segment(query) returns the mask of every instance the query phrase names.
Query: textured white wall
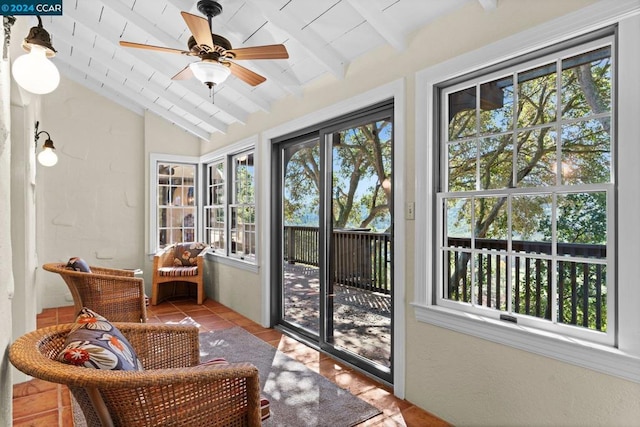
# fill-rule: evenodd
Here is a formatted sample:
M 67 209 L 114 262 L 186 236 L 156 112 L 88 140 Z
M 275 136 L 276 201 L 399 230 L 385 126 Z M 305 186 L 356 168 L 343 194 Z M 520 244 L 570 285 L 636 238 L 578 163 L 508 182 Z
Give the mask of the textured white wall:
M 198 155 L 200 148 L 199 140 L 177 127 L 149 113 L 141 117 L 73 82 L 62 78 L 59 88 L 43 100 L 43 115 L 39 128 L 49 131 L 54 141 L 59 158 L 58 164 L 51 168 L 39 168 L 37 180 L 38 224 L 38 254 L 41 263 L 66 261 L 73 256 L 80 256 L 90 264 L 118 268 L 143 268 L 147 293 L 151 288 L 151 262 L 147 253 L 148 205 L 148 161 L 150 152 L 189 155 Z M 70 305 L 69 294 L 60 276 L 40 270 L 37 279 L 43 290 L 43 308 Z
M 407 399 L 442 417 L 455 426 L 638 426 L 640 419 L 640 384 L 627 381 L 477 338 L 417 322 L 409 317 L 407 321 L 408 350 L 407 355 Z
M 144 122 L 143 118 L 95 94 L 84 87 L 63 78 L 58 88 L 43 99 L 40 129 L 48 131 L 54 142 L 59 159 L 58 164 L 50 168 L 39 167 L 36 182 L 38 214 L 38 256 L 40 263 L 65 262 L 72 256 L 82 257 L 91 265 L 121 268 L 138 268 L 144 264 L 145 193 L 144 188 Z M 43 308 L 70 305 L 69 294 L 65 284 L 58 275 L 40 270 L 37 278 L 42 292 Z
M 205 259 L 206 279 L 205 290 L 208 298 L 214 299 L 256 322 L 261 323 L 262 308 L 261 308 L 262 294 L 260 284 L 260 276 L 255 272 L 240 269 L 209 259 Z

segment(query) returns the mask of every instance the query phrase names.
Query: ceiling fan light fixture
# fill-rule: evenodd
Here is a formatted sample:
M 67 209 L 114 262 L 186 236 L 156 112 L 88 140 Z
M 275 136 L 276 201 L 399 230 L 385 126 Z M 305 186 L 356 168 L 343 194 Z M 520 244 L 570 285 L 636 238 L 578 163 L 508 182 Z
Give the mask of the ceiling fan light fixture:
M 204 61 L 188 64 L 195 77 L 210 88 L 214 85 L 217 85 L 225 81 L 231 73 L 230 68 L 218 62 L 202 60 Z

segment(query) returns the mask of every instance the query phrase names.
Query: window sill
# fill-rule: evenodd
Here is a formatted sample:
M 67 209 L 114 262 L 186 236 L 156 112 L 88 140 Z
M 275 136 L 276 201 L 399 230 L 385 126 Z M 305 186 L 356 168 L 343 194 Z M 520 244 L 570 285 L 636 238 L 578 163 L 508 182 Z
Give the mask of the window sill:
M 638 383 L 640 383 L 640 358 L 616 349 L 526 327 L 453 310 L 441 307 L 412 303 L 418 321 L 441 327 L 554 359 Z
M 240 259 L 218 254 L 214 252 L 208 251 L 205 254 L 205 260 L 207 260 L 230 266 L 254 273 L 259 273 L 259 267 L 257 264 L 246 261 Z

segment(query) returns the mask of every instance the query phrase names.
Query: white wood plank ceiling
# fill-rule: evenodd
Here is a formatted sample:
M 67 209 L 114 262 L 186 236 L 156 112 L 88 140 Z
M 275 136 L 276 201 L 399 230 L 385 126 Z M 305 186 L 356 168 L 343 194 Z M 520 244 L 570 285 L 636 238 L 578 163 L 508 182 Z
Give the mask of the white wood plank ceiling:
M 478 1 L 485 10 L 495 9 L 497 0 L 218 0 L 224 11 L 212 21 L 213 32 L 227 38 L 235 48 L 284 43 L 289 53 L 289 59 L 236 61 L 241 65 L 267 78 L 266 82 L 254 87 L 233 76 L 214 88 L 213 102 L 208 88 L 194 78 L 187 80 L 170 80 L 173 76 L 191 62 L 198 61 L 197 57 L 122 47 L 117 43 L 121 40 L 187 50 L 187 41 L 191 34 L 179 12 L 184 11 L 201 16 L 195 0 L 63 0 L 63 16 L 43 16 L 43 25 L 51 35 L 53 45 L 58 52 L 53 59 L 62 75 L 87 87 L 137 113 L 149 110 L 202 139 L 209 140 L 212 133 L 223 132 L 233 123 L 243 123 L 256 111 L 269 111 L 273 102 L 287 96 L 302 96 L 304 86 L 328 72 L 341 80 L 354 59 L 386 43 L 400 51 L 406 47 L 408 36 L 415 30 L 470 1 Z

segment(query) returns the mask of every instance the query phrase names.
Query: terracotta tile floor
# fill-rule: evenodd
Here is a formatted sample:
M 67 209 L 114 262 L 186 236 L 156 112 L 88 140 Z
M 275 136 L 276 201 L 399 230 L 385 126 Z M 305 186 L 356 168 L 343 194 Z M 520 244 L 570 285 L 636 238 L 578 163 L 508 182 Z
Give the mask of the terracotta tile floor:
M 346 389 L 380 409 L 383 413 L 359 425 L 362 426 L 450 426 L 446 422 L 413 405 L 408 401 L 396 398 L 388 388 L 345 366 L 326 355 L 308 347 L 284 335 L 277 330 L 265 328 L 214 300 L 207 300 L 200 307 L 192 300 L 171 300 L 148 309 L 149 323 L 163 323 L 169 321 L 179 321 L 188 315 L 201 325 L 201 331 L 219 330 L 235 326 L 239 326 L 284 352 L 335 383 L 341 388 Z M 56 426 L 67 427 L 73 425 L 69 394 L 66 387 L 36 379 L 13 386 L 13 426 Z M 72 306 L 46 309 L 37 317 L 37 327 L 41 327 L 70 322 L 75 316 Z

